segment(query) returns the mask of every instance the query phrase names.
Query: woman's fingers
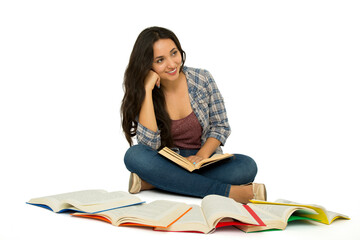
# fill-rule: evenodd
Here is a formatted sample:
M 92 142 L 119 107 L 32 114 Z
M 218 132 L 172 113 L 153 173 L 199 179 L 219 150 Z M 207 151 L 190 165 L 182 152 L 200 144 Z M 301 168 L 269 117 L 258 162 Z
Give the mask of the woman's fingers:
M 145 79 L 144 86 L 146 91 L 147 90 L 152 91 L 155 86 L 160 87 L 160 78 L 158 74 L 152 70 L 150 70 L 147 75 Z
M 199 156 L 193 155 L 186 158 L 188 159 L 188 160 L 195 165 L 196 164 L 205 158 Z

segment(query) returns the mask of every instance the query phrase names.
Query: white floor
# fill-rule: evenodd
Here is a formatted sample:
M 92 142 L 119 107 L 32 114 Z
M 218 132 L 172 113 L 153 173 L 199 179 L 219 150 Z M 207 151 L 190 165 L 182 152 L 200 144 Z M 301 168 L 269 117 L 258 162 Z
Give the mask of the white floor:
M 1 196 L 0 239 L 118 239 L 131 236 L 162 239 L 204 238 L 291 239 L 360 239 L 359 175 L 360 117 L 359 106 L 360 26 L 359 1 L 232 1 L 221 3 L 217 1 L 182 1 L 174 5 L 166 1 L 37 1 L 0 1 L 0 176 Z M 255 159 L 259 169 L 256 181 L 267 183 L 269 201 L 283 198 L 299 202 L 319 204 L 330 210 L 350 215 L 351 221 L 336 221 L 329 226 L 302 222 L 290 224 L 285 231 L 246 234 L 232 227 L 220 229 L 209 235 L 189 233 L 164 233 L 142 228 L 115 227 L 103 222 L 77 218 L 62 214 L 58 214 L 25 204 L 29 198 L 86 189 L 127 190 L 128 172 L 121 161 L 128 146 L 121 131 L 119 110 L 122 97 L 122 79 L 134 41 L 141 30 L 154 24 L 170 28 L 177 34 L 187 54 L 186 66 L 206 68 L 212 73 L 225 100 L 232 133 L 225 146 L 225 152 L 247 154 Z M 199 204 L 200 199 L 149 191 L 138 194 L 144 200 L 169 199 Z

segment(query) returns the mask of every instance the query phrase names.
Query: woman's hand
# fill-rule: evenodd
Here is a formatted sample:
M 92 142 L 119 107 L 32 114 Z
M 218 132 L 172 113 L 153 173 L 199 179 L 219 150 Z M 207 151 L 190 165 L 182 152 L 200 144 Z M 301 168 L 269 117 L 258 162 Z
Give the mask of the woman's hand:
M 160 87 L 160 78 L 158 74 L 155 71 L 151 70 L 150 70 L 147 75 L 144 82 L 144 86 L 146 91 L 150 91 L 151 92 L 154 88 L 156 85 L 159 89 Z
M 191 163 L 195 165 L 196 164 L 205 158 L 203 158 L 203 157 L 195 155 L 190 156 L 185 158 L 191 162 Z

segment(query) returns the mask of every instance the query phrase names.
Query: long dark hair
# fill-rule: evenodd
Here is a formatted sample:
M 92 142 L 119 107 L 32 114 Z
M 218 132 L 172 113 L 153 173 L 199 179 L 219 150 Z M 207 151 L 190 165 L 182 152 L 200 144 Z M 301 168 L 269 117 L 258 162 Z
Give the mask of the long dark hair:
M 167 29 L 159 27 L 151 27 L 142 31 L 139 35 L 134 45 L 127 68 L 124 75 L 124 81 L 123 85 L 124 89 L 124 95 L 121 106 L 122 126 L 126 138 L 130 146 L 133 144 L 132 137 L 135 136 L 138 124 L 137 120 L 145 94 L 144 82 L 145 78 L 152 67 L 153 61 L 153 44 L 160 39 L 170 39 L 174 42 L 182 57 L 182 64 L 180 69 L 180 73 L 183 69 L 186 56 L 184 51 L 182 49 L 179 40 L 173 32 Z M 152 94 L 156 119 L 158 127 L 160 131 L 161 141 L 161 147 L 166 146 L 173 147 L 173 142 L 171 134 L 171 120 L 166 110 L 165 99 L 162 89 L 159 89 L 155 87 Z

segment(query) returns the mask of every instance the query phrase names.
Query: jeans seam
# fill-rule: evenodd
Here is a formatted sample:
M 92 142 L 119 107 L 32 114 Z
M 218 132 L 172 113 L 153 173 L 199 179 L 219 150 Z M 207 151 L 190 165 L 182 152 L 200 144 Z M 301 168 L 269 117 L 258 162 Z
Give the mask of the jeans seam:
M 225 195 L 223 196 L 229 197 L 231 185 L 229 184 L 227 184 L 227 186 L 225 190 Z

